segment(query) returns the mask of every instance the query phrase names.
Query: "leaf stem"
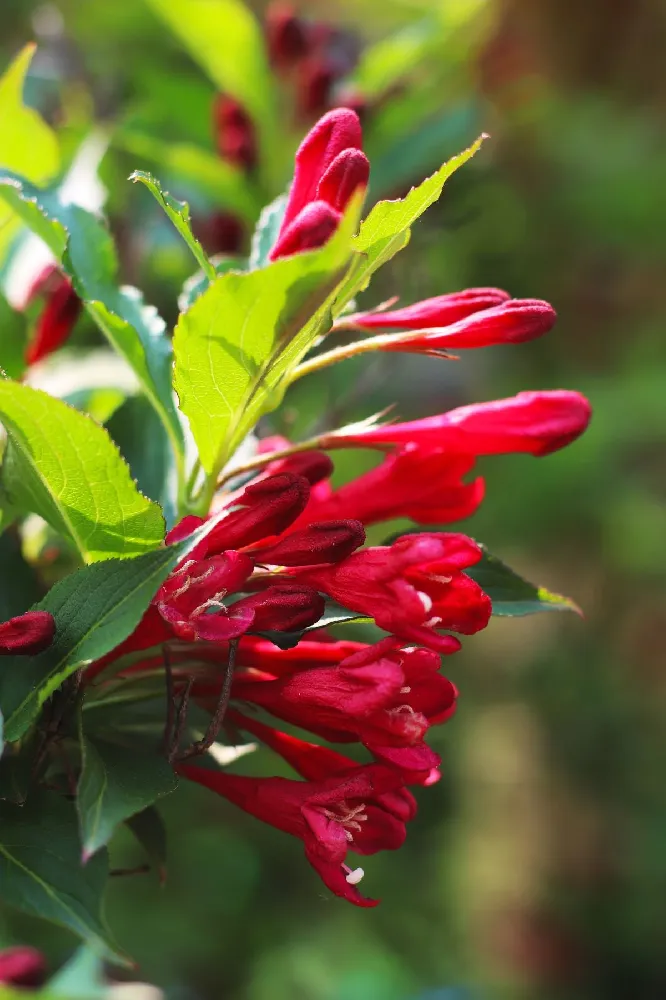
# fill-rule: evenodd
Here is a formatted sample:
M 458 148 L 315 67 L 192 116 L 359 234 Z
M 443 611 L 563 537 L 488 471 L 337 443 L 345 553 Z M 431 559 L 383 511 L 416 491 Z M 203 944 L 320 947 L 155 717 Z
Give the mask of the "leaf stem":
M 328 366 L 368 352 L 389 349 L 395 345 L 404 346 L 408 351 L 410 342 L 420 339 L 430 333 L 437 332 L 433 329 L 421 329 L 423 330 L 405 331 L 397 333 L 374 336 L 339 347 L 315 356 L 296 367 L 290 377 L 289 386 L 304 376 L 320 370 Z M 437 355 L 442 358 L 450 357 L 444 352 L 438 350 Z M 338 326 L 336 330 L 347 328 Z

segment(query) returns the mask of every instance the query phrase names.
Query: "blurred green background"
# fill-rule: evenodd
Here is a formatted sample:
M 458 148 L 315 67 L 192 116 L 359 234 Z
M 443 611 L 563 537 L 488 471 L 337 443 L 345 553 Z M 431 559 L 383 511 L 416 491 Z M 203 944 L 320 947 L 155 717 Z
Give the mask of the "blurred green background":
M 359 911 L 324 893 L 297 843 L 191 787 L 164 802 L 171 844 L 168 882 L 161 889 L 152 875 L 112 879 L 107 913 L 121 943 L 138 960 L 142 977 L 166 989 L 173 1000 L 490 1000 L 661 1000 L 666 994 L 666 568 L 666 198 L 666 5 L 660 0 L 400 0 L 303 3 L 301 13 L 344 28 L 348 45 L 364 51 L 356 78 L 370 87 L 398 81 L 389 97 L 367 113 L 374 195 L 399 193 L 485 130 L 493 136 L 473 162 L 449 182 L 441 201 L 414 230 L 411 246 L 383 271 L 364 302 L 373 305 L 399 290 L 404 302 L 475 285 L 499 285 L 517 296 L 546 297 L 560 313 L 556 331 L 537 343 L 470 353 L 456 363 L 400 355 L 351 363 L 298 385 L 279 429 L 301 433 L 327 408 L 326 420 L 355 419 L 397 400 L 401 415 L 421 415 L 530 388 L 573 387 L 589 395 L 596 413 L 586 437 L 564 452 L 540 461 L 521 456 L 485 460 L 485 505 L 463 528 L 527 577 L 575 598 L 586 614 L 495 621 L 445 665 L 462 693 L 456 718 L 431 738 L 445 760 L 443 782 L 419 795 L 420 813 L 400 854 L 373 857 L 365 867 L 367 892 L 384 900 L 377 910 Z M 112 140 L 102 171 L 125 274 L 173 321 L 176 295 L 191 266 L 147 195 L 124 181 L 133 166 L 151 166 L 177 196 L 187 195 L 202 218 L 216 206 L 216 193 L 167 159 L 169 143 L 190 143 L 214 157 L 209 108 L 216 89 L 141 0 L 2 0 L 0 58 L 4 67 L 28 39 L 39 43 L 27 94 L 73 147 L 94 120 L 105 122 Z M 0 945 L 27 941 L 43 946 L 55 967 L 74 946 L 67 934 L 1 909 Z M 286 182 L 292 147 L 306 127 L 284 104 L 274 175 Z M 117 866 L 136 864 L 137 851 L 128 834 L 113 846 Z M 344 479 L 363 467 L 364 454 L 342 455 L 337 472 Z M 265 773 L 276 765 L 263 750 L 238 768 Z M 74 338 L 82 346 L 96 337 L 82 321 Z

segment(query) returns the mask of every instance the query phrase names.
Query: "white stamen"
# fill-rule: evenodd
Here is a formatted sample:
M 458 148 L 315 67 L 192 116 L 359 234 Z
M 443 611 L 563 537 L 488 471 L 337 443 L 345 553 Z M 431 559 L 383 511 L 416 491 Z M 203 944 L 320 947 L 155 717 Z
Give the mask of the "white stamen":
M 405 686 L 401 688 L 399 693 L 403 694 L 407 694 L 411 693 L 411 687 L 409 686 Z
M 423 606 L 426 613 L 430 611 L 433 607 L 433 603 L 431 599 L 428 595 L 423 592 L 417 591 L 417 594 Z
M 348 870 L 348 873 L 345 877 L 346 882 L 351 885 L 356 885 L 361 882 L 364 876 L 364 870 L 360 867 L 353 870 Z M 348 866 L 342 866 L 346 868 Z

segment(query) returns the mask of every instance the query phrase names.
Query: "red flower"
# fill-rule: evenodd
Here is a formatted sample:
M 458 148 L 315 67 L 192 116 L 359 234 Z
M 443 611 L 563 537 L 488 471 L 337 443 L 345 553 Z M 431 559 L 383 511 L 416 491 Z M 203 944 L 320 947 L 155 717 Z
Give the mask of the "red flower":
M 33 948 L 25 946 L 16 946 L 0 951 L 0 984 L 31 989 L 37 989 L 43 985 L 46 980 L 47 973 L 45 960 L 41 953 Z
M 272 260 L 324 244 L 337 226 L 342 212 L 357 189 L 367 186 L 369 167 L 367 159 L 361 150 L 362 136 L 360 123 L 357 115 L 349 109 L 338 108 L 322 117 L 304 139 L 296 154 L 294 176 L 285 212 L 276 242 L 269 255 Z
M 252 171 L 257 165 L 257 145 L 255 128 L 251 119 L 241 104 L 235 99 L 225 94 L 219 94 L 215 99 L 213 107 L 214 132 L 220 156 L 232 164 L 247 172 Z
M 566 390 L 520 392 L 514 397 L 462 407 L 443 414 L 414 421 L 353 432 L 333 432 L 321 439 L 324 447 L 356 446 L 369 448 L 412 444 L 424 449 L 433 448 L 459 454 L 478 455 L 523 452 L 538 456 L 545 455 L 564 447 L 581 435 L 588 425 L 591 415 L 590 403 L 580 393 Z
M 517 343 L 532 339 L 547 333 L 554 325 L 556 318 L 555 311 L 548 303 L 540 300 L 509 300 L 493 308 L 482 309 L 448 325 L 437 326 L 433 324 L 417 333 L 396 334 L 388 340 L 377 342 L 380 350 L 406 352 L 433 352 L 452 349 L 480 348 L 505 343 Z M 379 314 L 385 318 L 392 317 L 388 314 Z M 394 320 L 402 311 L 392 315 Z
M 54 266 L 48 266 L 33 285 L 28 297 L 29 302 L 38 294 L 45 294 L 46 302 L 31 340 L 26 349 L 26 363 L 31 366 L 58 349 L 65 343 L 74 327 L 82 309 L 82 303 L 68 278 L 60 274 Z
M 184 765 L 177 768 L 181 775 L 216 792 L 257 818 L 304 841 L 306 857 L 332 892 L 360 906 L 374 906 L 377 901 L 364 898 L 355 886 L 355 875 L 345 863 L 348 850 L 361 850 L 365 853 L 397 849 L 403 843 L 405 835 L 404 823 L 380 805 L 375 809 L 378 797 L 402 786 L 398 774 L 380 765 L 368 765 L 355 768 L 346 775 L 335 776 L 321 781 L 297 781 L 276 777 L 262 778 L 246 777 Z
M 491 611 L 490 601 L 477 585 L 460 571 L 473 565 L 481 558 L 481 549 L 470 539 L 460 534 L 423 534 L 402 537 L 391 546 L 369 548 L 355 553 L 336 566 L 296 571 L 299 578 L 324 591 L 347 607 L 372 616 L 378 626 L 407 641 L 420 643 L 444 654 L 456 651 L 460 644 L 450 636 L 442 636 L 434 629 L 445 629 L 470 634 L 486 627 Z
M 0 624 L 0 655 L 33 655 L 42 651 L 52 644 L 55 633 L 55 622 L 51 614 L 43 611 L 30 611 Z
M 311 495 L 310 502 L 293 527 L 298 527 L 304 523 L 345 515 L 356 519 L 365 525 L 401 517 L 409 518 L 420 524 L 441 524 L 466 518 L 476 510 L 483 499 L 485 488 L 483 479 L 478 477 L 468 484 L 462 479 L 473 467 L 476 456 L 451 454 L 447 451 L 421 448 L 409 443 L 391 453 L 375 468 L 333 491 L 329 484 L 321 484 Z
M 400 328 L 410 330 L 416 330 L 428 327 L 443 327 L 459 321 L 476 312 L 500 305 L 511 297 L 505 291 L 493 288 L 472 288 L 458 293 L 446 294 L 424 300 L 396 310 L 360 313 L 347 317 L 347 324 L 369 330 L 379 329 L 383 330 Z
M 263 564 L 283 566 L 306 566 L 337 562 L 347 557 L 365 541 L 365 532 L 361 523 L 357 520 L 343 519 L 327 521 L 319 520 L 303 530 L 292 532 L 267 549 L 253 550 L 253 555 L 256 561 Z

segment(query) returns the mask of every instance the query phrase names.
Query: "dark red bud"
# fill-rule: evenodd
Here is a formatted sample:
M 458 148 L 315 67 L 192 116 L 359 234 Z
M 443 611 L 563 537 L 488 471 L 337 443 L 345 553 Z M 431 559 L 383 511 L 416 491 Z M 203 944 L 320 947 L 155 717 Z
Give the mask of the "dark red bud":
M 264 478 L 248 485 L 240 496 L 233 502 L 233 506 L 241 509 L 232 510 L 208 536 L 208 554 L 212 555 L 218 552 L 250 545 L 257 541 L 281 533 L 302 513 L 309 499 L 310 484 L 304 477 L 287 473 L 282 473 Z
M 360 521 L 348 519 L 317 522 L 300 531 L 293 532 L 268 549 L 252 553 L 256 563 L 280 566 L 304 566 L 338 562 L 347 557 L 365 541 L 365 531 Z
M 204 218 L 197 218 L 193 226 L 196 235 L 209 255 L 223 254 L 234 255 L 242 252 L 246 234 L 244 222 L 230 212 L 215 212 Z
M 223 93 L 215 98 L 213 109 L 214 130 L 218 150 L 221 157 L 243 170 L 250 171 L 257 165 L 257 147 L 256 134 L 253 122 L 241 104 L 233 98 Z
M 244 598 L 231 607 L 231 611 L 252 609 L 254 613 L 252 632 L 271 631 L 280 631 L 287 632 L 298 631 L 316 623 L 324 613 L 325 600 L 315 589 L 305 585 L 293 584 L 273 585 L 263 591 Z
M 277 2 L 270 4 L 266 12 L 265 20 L 268 49 L 271 62 L 278 68 L 286 69 L 292 66 L 305 56 L 308 50 L 307 29 L 302 20 L 298 17 L 290 4 Z
M 330 457 L 324 452 L 314 450 L 297 454 L 284 459 L 278 460 L 270 465 L 271 471 L 280 472 L 287 472 L 303 476 L 312 486 L 330 477 L 334 469 L 334 464 Z
M 270 260 L 274 260 L 323 246 L 330 238 L 336 230 L 341 218 L 340 213 L 336 212 L 329 204 L 323 201 L 314 201 L 307 205 L 279 236 L 269 255 Z
M 25 946 L 17 946 L 0 951 L 0 984 L 35 989 L 41 987 L 45 982 L 47 973 L 45 959 L 38 950 Z
M 336 78 L 335 70 L 328 61 L 316 53 L 302 62 L 299 68 L 297 88 L 297 106 L 299 114 L 306 119 L 323 113 L 330 106 L 332 88 Z
M 340 153 L 330 165 L 320 180 L 317 190 L 317 199 L 328 203 L 338 212 L 342 213 L 357 190 L 366 188 L 368 184 L 370 165 L 368 159 L 360 149 L 350 148 Z
M 52 353 L 62 346 L 68 338 L 82 310 L 82 303 L 75 291 L 70 280 L 62 276 L 54 290 L 49 293 L 45 306 L 38 321 L 35 332 L 26 350 L 26 364 L 31 365 Z
M 43 611 L 33 611 L 13 618 L 0 625 L 0 655 L 32 655 L 40 652 L 48 647 L 53 640 L 55 632 L 55 622 L 51 614 Z

